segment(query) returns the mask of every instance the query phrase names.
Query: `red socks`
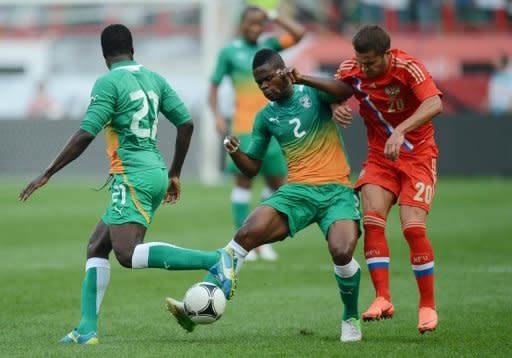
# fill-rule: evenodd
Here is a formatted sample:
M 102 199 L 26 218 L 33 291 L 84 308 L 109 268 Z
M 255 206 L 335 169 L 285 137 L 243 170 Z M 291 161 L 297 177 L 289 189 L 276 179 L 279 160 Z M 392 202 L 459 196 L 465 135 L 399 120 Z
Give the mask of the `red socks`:
M 390 301 L 389 284 L 389 251 L 385 235 L 385 227 L 386 223 L 385 219 L 375 212 L 366 212 L 363 218 L 364 236 L 364 251 L 367 264 L 374 287 L 376 291 L 376 296 L 381 296 Z
M 415 222 L 411 221 L 403 225 L 402 227 L 404 235 L 409 245 L 410 251 L 410 260 L 414 274 L 415 274 L 420 295 L 420 300 L 419 307 L 429 307 L 435 310 L 434 285 L 434 256 L 432 247 L 426 236 L 426 230 L 424 222 Z

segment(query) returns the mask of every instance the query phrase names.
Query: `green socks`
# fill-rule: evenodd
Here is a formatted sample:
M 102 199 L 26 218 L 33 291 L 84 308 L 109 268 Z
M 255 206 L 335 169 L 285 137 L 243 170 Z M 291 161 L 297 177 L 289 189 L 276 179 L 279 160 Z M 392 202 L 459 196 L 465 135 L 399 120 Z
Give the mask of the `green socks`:
M 349 264 L 342 266 L 335 265 L 335 276 L 338 286 L 341 298 L 344 305 L 343 320 L 347 320 L 350 318 L 354 318 L 359 319 L 358 304 L 359 289 L 361 272 L 359 265 L 355 259 L 353 259 Z
M 231 196 L 232 211 L 234 220 L 235 228 L 238 229 L 242 226 L 249 214 L 250 200 L 251 193 L 249 189 L 247 189 L 240 187 L 234 187 L 232 191 Z
M 194 270 L 203 269 L 207 270 L 215 264 L 219 258 L 219 254 L 216 250 L 208 252 L 204 251 L 187 249 L 165 243 L 155 242 L 144 244 L 140 244 L 135 247 L 132 259 L 132 268 L 163 268 L 169 270 Z
M 81 306 L 81 319 L 77 329 L 78 333 L 85 334 L 97 331 L 97 324 L 99 311 L 106 290 L 108 286 L 110 275 L 110 267 L 108 259 L 98 258 L 91 258 L 87 260 L 85 277 L 82 285 Z

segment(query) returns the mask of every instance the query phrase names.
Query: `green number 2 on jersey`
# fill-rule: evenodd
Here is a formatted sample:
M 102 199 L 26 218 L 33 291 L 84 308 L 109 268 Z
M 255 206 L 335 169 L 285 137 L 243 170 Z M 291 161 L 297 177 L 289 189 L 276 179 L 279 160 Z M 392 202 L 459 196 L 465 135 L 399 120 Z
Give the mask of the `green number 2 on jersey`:
M 158 119 L 159 98 L 157 94 L 153 91 L 148 91 L 147 97 L 143 90 L 139 90 L 130 93 L 130 100 L 135 101 L 142 100 L 142 108 L 138 111 L 134 113 L 130 128 L 135 135 L 140 138 L 147 138 L 149 137 L 154 140 L 156 139 Z M 152 103 L 155 116 L 152 127 L 150 128 L 141 128 L 139 123 L 144 122 L 150 122 L 150 118 L 148 117 L 149 109 L 148 96 Z

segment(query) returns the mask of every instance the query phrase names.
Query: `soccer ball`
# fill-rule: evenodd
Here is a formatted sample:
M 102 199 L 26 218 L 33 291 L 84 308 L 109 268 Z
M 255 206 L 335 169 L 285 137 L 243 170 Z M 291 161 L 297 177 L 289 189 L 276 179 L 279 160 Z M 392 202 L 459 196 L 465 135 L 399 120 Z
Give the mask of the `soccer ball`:
M 219 319 L 225 311 L 226 299 L 222 290 L 213 283 L 205 282 L 199 282 L 191 287 L 186 293 L 184 299 L 184 307 L 187 314 L 192 321 L 199 324 L 207 324 L 212 323 Z

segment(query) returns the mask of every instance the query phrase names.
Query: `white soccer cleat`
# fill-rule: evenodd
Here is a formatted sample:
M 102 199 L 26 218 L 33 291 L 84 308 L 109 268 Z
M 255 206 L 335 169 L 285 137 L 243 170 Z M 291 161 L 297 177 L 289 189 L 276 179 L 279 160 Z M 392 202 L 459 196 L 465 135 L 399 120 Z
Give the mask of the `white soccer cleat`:
M 361 324 L 359 319 L 351 318 L 347 320 L 342 320 L 341 329 L 341 335 L 340 340 L 343 342 L 350 342 L 361 341 L 362 339 Z
M 247 255 L 245 258 L 245 261 L 254 261 L 258 260 L 258 255 L 256 251 L 257 250 L 251 250 Z
M 258 248 L 258 253 L 260 257 L 264 260 L 269 261 L 275 261 L 278 259 L 278 255 L 275 250 L 274 250 L 270 244 L 266 244 L 259 247 Z

